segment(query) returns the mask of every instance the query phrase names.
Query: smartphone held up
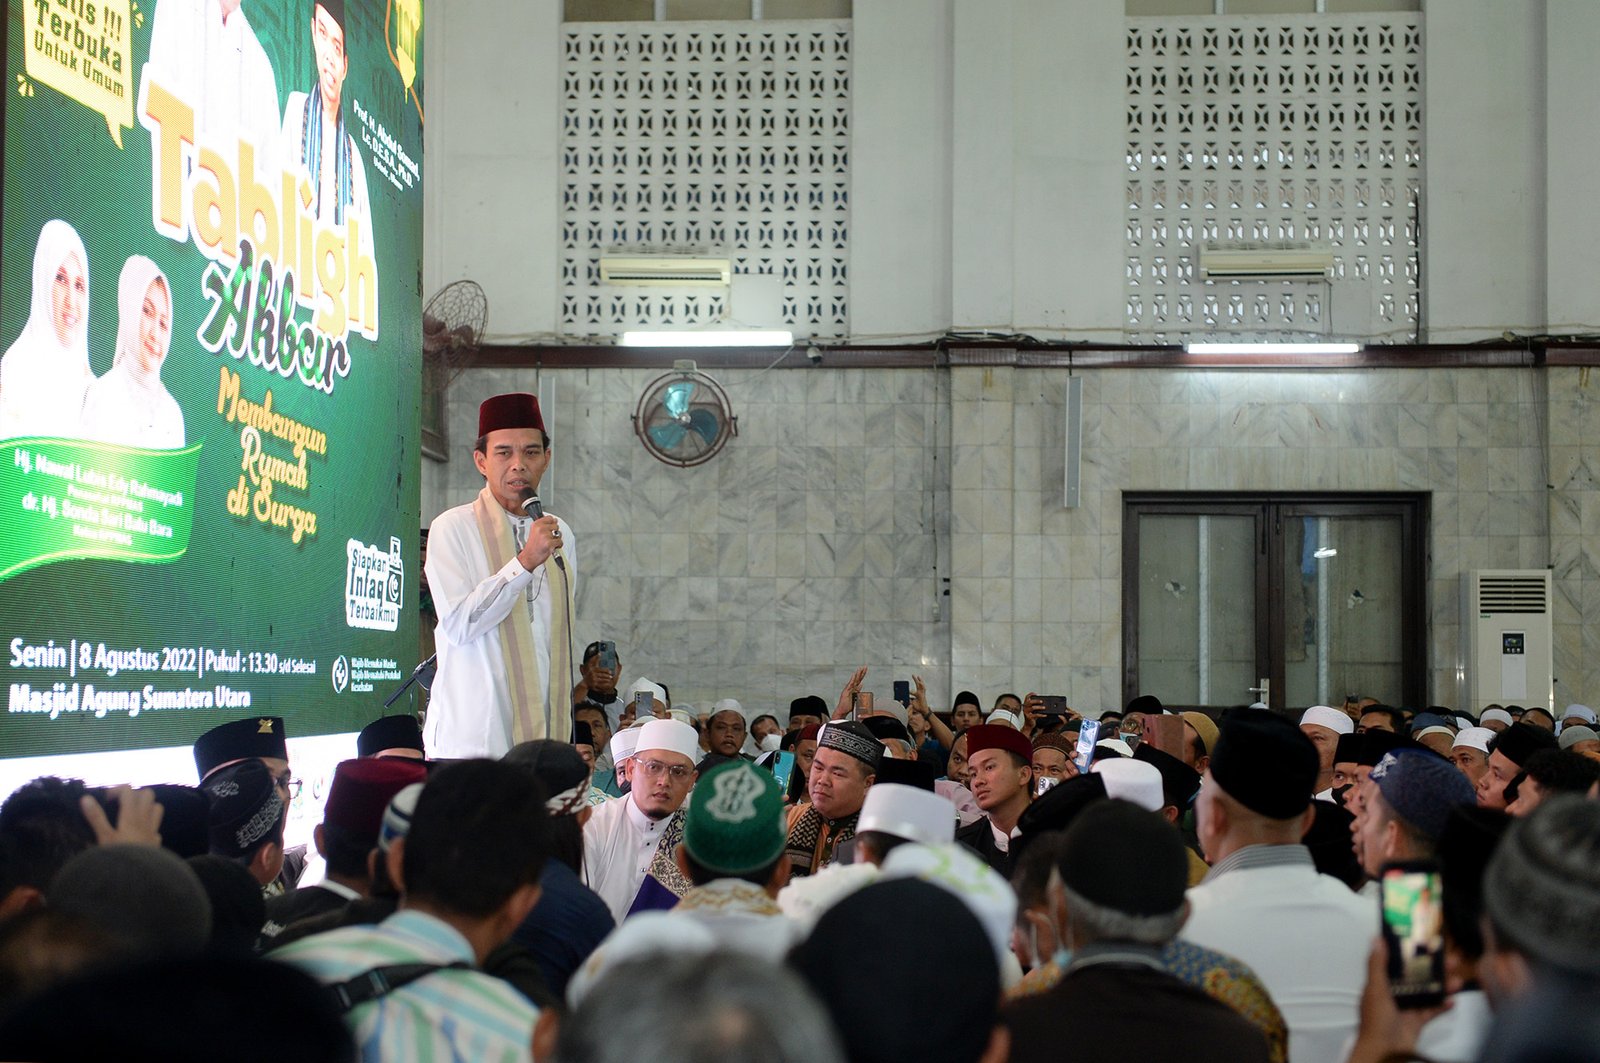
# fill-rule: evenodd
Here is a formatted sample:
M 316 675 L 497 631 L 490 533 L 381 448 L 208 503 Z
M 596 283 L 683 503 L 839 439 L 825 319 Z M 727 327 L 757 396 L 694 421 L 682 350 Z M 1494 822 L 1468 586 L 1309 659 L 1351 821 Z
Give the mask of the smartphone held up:
M 1380 872 L 1382 929 L 1387 955 L 1387 970 L 1396 1004 L 1403 1008 L 1425 1008 L 1440 1005 L 1445 996 L 1442 889 L 1438 866 L 1427 861 L 1392 863 L 1384 866 Z

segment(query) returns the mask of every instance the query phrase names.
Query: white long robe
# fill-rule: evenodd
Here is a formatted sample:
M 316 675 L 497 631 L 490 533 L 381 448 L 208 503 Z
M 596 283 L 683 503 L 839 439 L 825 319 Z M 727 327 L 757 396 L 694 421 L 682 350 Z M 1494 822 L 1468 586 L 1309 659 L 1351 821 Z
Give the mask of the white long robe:
M 594 810 L 584 828 L 584 880 L 606 903 L 619 925 L 625 919 L 653 860 L 661 838 L 672 817 L 668 815 L 654 821 L 641 812 L 630 794 L 608 801 Z
M 280 129 L 276 80 L 272 66 L 247 17 L 246 7 L 259 0 L 248 0 L 223 21 L 218 0 L 163 0 L 155 6 L 145 76 L 194 109 L 197 144 L 217 150 L 231 168 L 237 165 L 239 140 L 254 145 L 256 177 L 265 180 L 278 166 L 277 138 Z M 266 185 L 275 194 L 279 184 L 275 179 Z
M 570 691 L 558 691 L 553 701 L 550 692 L 552 609 L 566 607 L 566 588 L 546 577 L 545 567 L 529 573 L 514 556 L 499 570 L 491 571 L 470 503 L 442 513 L 430 524 L 426 573 L 439 619 L 435 631 L 438 673 L 432 686 L 423 740 L 431 756 L 446 759 L 501 756 L 512 747 L 511 695 L 497 626 L 516 608 L 528 612 L 542 689 L 537 694 L 550 713 L 570 713 Z M 575 543 L 570 527 L 558 517 L 568 581 L 576 588 L 578 571 Z M 505 514 L 517 541 L 525 541 L 531 519 Z
M 1369 946 L 1379 931 L 1379 907 L 1333 878 L 1317 872 L 1304 846 L 1249 846 L 1219 861 L 1205 880 L 1187 892 L 1192 914 L 1180 933 L 1183 939 L 1228 954 L 1248 964 L 1262 981 L 1282 1013 L 1289 1030 L 1290 1056 L 1296 1063 L 1343 1063 L 1348 1042 L 1357 1030 Z

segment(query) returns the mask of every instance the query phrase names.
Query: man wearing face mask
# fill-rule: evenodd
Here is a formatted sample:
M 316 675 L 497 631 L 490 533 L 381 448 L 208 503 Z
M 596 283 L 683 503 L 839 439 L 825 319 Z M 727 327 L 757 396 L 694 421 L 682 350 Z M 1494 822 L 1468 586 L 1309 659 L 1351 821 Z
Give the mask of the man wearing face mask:
M 1331 785 L 1325 796 L 1321 794 L 1314 795 L 1317 800 L 1328 800 L 1342 808 L 1348 808 L 1347 796 L 1358 781 L 1357 767 L 1365 735 L 1353 733 L 1338 736 L 1333 762 Z
M 1149 716 L 1160 716 L 1164 714 L 1164 706 L 1155 695 L 1139 695 L 1129 702 L 1117 726 L 1117 734 L 1113 735 L 1102 732 L 1101 738 L 1118 737 L 1135 749 L 1143 739 L 1145 719 Z

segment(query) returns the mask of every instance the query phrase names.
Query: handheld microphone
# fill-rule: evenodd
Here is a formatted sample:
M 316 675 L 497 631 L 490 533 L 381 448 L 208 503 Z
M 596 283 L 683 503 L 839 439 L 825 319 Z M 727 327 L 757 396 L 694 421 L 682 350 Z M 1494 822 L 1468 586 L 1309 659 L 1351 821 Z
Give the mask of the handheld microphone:
M 535 489 L 531 487 L 525 487 L 519 494 L 519 501 L 525 513 L 534 520 L 541 519 L 544 515 L 542 504 Z M 566 569 L 564 560 L 560 552 L 560 532 L 558 528 L 553 534 L 557 540 L 556 547 L 556 552 L 553 556 L 558 567 L 565 575 Z

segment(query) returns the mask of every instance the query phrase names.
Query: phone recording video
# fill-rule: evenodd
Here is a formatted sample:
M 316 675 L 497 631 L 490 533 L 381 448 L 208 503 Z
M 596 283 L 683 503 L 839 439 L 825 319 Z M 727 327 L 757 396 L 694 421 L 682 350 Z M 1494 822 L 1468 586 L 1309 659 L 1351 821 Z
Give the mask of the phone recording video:
M 1426 862 L 1408 862 L 1385 865 L 1380 874 L 1383 937 L 1386 945 L 1388 974 L 1395 1003 L 1404 1008 L 1422 1008 L 1436 1006 L 1444 1000 L 1444 954 L 1442 888 L 1437 866 Z

